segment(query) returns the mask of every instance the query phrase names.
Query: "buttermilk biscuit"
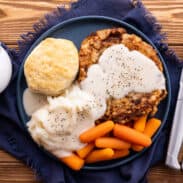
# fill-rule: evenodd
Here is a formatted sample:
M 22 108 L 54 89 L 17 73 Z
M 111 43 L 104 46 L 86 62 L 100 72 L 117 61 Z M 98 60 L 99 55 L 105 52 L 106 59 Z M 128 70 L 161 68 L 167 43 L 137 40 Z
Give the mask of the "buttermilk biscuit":
M 27 58 L 24 65 L 24 72 L 28 86 L 32 91 L 43 94 L 52 96 L 56 96 L 62 93 L 64 89 L 68 88 L 74 80 L 77 74 L 79 65 L 78 54 L 77 48 L 75 46 L 72 41 L 63 39 L 47 38 L 38 45 L 31 53 Z

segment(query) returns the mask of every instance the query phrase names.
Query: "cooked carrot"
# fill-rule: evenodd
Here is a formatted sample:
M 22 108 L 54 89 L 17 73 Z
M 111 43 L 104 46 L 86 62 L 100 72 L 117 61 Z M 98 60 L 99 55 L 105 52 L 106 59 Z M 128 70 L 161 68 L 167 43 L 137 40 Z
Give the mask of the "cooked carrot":
M 152 118 L 147 121 L 149 122 L 147 122 L 143 133 L 149 137 L 151 138 L 155 133 L 160 126 L 161 125 L 161 121 L 159 119 L 155 118 Z M 144 147 L 139 145 L 133 144 L 132 147 L 133 150 L 138 152 L 139 151 L 143 150 L 144 148 Z
M 132 150 L 139 152 L 140 151 L 144 149 L 144 147 L 140 145 L 133 144 L 132 146 Z
M 79 170 L 83 167 L 84 163 L 84 160 L 77 156 L 78 155 L 73 154 L 72 155 L 65 157 L 60 158 L 63 163 L 64 163 L 72 169 L 75 170 Z
M 141 145 L 146 147 L 152 144 L 151 140 L 148 136 L 143 134 L 144 133 L 138 132 L 138 131 L 131 128 L 127 127 L 123 125 L 115 124 L 113 131 L 114 135 L 115 136 L 130 143 Z
M 114 126 L 114 123 L 111 121 L 107 121 L 105 122 L 100 124 L 84 132 L 80 135 L 80 138 L 81 142 L 87 143 L 93 141 L 98 138 L 103 136 L 112 130 Z
M 97 139 L 96 138 L 95 143 L 96 147 L 101 148 L 105 148 L 120 149 L 126 149 L 130 148 L 131 144 L 122 140 L 112 137 L 101 137 Z
M 114 154 L 114 151 L 110 148 L 104 148 L 106 149 L 97 150 L 93 150 L 87 157 L 85 161 L 87 162 L 85 163 L 91 163 L 103 161 L 108 160 L 110 160 Z
M 130 151 L 128 149 L 124 149 L 122 150 L 116 150 L 115 149 L 114 154 L 111 159 L 116 159 L 124 157 L 128 155 L 129 155 Z
M 157 131 L 161 124 L 161 121 L 159 119 L 155 118 L 150 118 L 152 119 L 149 119 L 147 123 L 145 128 L 144 133 L 145 134 L 149 137 L 151 138 L 155 133 Z
M 145 127 L 146 125 L 147 115 L 145 115 L 141 117 L 134 122 L 134 127 L 133 125 L 134 129 L 135 129 L 140 132 L 144 132 Z M 132 144 L 132 148 L 133 150 L 138 152 L 144 149 L 144 147 L 140 145 Z
M 83 159 L 93 150 L 94 146 L 93 142 L 92 144 L 91 142 L 90 144 L 88 144 L 84 147 L 76 151 L 76 152 L 79 156 L 79 157 Z
M 145 128 L 147 117 L 147 115 L 145 115 L 141 117 L 134 122 L 134 127 L 133 125 L 134 129 L 135 129 L 140 132 L 143 132 Z

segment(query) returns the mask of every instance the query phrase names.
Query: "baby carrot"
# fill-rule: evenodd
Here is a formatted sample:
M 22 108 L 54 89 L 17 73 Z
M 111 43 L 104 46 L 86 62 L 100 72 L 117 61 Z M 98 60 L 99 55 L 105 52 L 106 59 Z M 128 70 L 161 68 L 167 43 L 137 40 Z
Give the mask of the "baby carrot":
M 114 151 L 113 150 L 109 148 L 104 148 L 106 149 L 97 150 L 93 150 L 87 157 L 85 161 L 87 162 L 85 163 L 91 163 L 103 161 L 108 160 L 110 160 L 114 154 Z
M 101 137 L 97 139 L 96 138 L 95 143 L 96 147 L 101 148 L 105 148 L 120 149 L 126 149 L 130 148 L 131 144 L 122 140 L 112 137 Z
M 133 150 L 138 152 L 144 149 L 144 147 L 140 145 L 133 144 L 132 147 Z
M 123 125 L 115 124 L 113 131 L 114 135 L 115 136 L 121 139 L 129 142 L 132 143 L 144 146 L 146 147 L 150 145 L 151 143 L 151 139 L 147 136 L 140 132 L 138 132 L 138 131 L 131 128 L 127 127 Z
M 145 128 L 147 117 L 147 115 L 146 115 L 144 116 L 143 116 L 138 119 L 134 122 L 134 127 L 133 125 L 134 129 L 135 129 L 140 132 L 143 132 Z
M 151 138 L 155 133 L 157 131 L 161 124 L 161 121 L 159 119 L 155 118 L 150 118 L 152 119 L 149 119 L 147 123 L 145 128 L 144 133 L 145 134 Z
M 134 122 L 134 127 L 133 125 L 134 129 L 135 129 L 140 132 L 144 132 L 145 127 L 146 125 L 147 115 L 146 115 L 144 116 L 143 116 L 138 119 Z M 140 145 L 132 144 L 132 148 L 133 150 L 138 152 L 144 149 L 144 147 Z
M 116 150 L 115 149 L 114 154 L 111 159 L 116 159 L 124 157 L 128 155 L 129 155 L 130 151 L 128 149 L 124 149 L 122 150 Z
M 94 146 L 93 142 L 92 144 L 91 142 L 90 144 L 88 144 L 84 147 L 76 151 L 76 152 L 79 156 L 79 157 L 83 159 L 93 150 Z
M 60 158 L 63 163 L 64 163 L 72 169 L 75 170 L 79 170 L 83 167 L 84 163 L 84 160 L 77 156 L 78 155 L 73 154 L 72 155 Z
M 155 118 L 152 118 L 147 121 L 149 122 L 147 122 L 143 133 L 149 137 L 151 138 L 155 133 L 160 126 L 161 125 L 161 121 L 160 120 Z M 143 150 L 144 147 L 139 145 L 134 144 L 133 143 L 132 148 L 134 151 L 139 151 Z
M 80 135 L 80 138 L 81 142 L 86 143 L 93 141 L 98 138 L 105 135 L 106 134 L 112 130 L 114 126 L 114 123 L 111 121 L 107 121 L 105 122 L 100 124 L 84 132 Z

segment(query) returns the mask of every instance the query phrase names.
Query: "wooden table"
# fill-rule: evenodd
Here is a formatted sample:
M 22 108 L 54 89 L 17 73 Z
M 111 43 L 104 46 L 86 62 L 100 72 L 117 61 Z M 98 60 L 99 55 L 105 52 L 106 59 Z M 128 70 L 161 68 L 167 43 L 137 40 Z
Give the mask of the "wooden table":
M 32 0 L 0 0 L 0 40 L 5 42 L 9 47 L 17 48 L 16 41 L 19 37 L 20 33 L 25 33 L 28 31 L 32 30 L 31 25 L 36 21 L 43 15 L 48 12 L 52 10 L 58 5 L 67 4 L 72 0 Z M 142 0 L 147 7 L 157 18 L 161 22 L 163 26 L 163 31 L 167 32 L 169 45 L 176 51 L 179 56 L 183 59 L 183 0 Z M 37 183 L 36 178 L 32 170 L 24 165 L 24 164 L 6 153 L 0 149 L 0 183 Z M 150 169 L 148 174 L 148 178 L 150 183 L 183 183 L 183 173 L 173 170 L 166 168 L 162 163 Z

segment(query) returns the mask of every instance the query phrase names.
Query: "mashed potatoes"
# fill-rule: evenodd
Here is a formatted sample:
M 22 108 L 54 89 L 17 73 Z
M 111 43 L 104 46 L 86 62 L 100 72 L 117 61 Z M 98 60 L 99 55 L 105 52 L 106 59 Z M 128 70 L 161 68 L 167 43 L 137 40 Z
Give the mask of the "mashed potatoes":
M 78 52 L 75 46 L 72 41 L 67 40 L 63 39 L 47 38 L 38 45 L 27 58 L 24 65 L 24 72 L 27 82 L 28 86 L 32 91 L 43 94 L 52 96 L 56 96 L 62 94 L 63 90 L 69 87 L 75 78 L 78 71 L 79 64 L 78 57 Z
M 86 92 L 82 91 L 78 86 L 73 86 L 63 95 L 55 98 L 49 97 L 47 99 L 49 103 L 38 110 L 33 114 L 31 119 L 28 123 L 28 128 L 34 140 L 39 144 L 59 158 L 62 157 L 67 156 L 76 150 L 82 148 L 85 144 L 81 143 L 79 139 L 79 135 L 84 131 L 94 126 L 95 125 L 95 121 L 99 116 L 103 115 L 106 109 L 105 107 L 94 107 L 97 105 L 94 97 Z

